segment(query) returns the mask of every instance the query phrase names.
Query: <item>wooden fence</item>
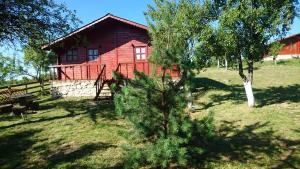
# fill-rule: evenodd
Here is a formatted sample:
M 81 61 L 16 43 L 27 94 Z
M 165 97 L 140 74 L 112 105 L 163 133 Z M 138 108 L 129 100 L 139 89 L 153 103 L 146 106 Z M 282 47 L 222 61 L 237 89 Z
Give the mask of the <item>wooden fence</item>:
M 10 98 L 13 96 L 25 94 L 35 94 L 40 93 L 42 89 L 42 85 L 39 84 L 41 83 L 36 82 L 32 82 L 30 83 L 20 84 L 1 87 L 0 88 L 0 105 L 3 104 L 9 103 L 10 102 Z M 49 81 L 45 81 L 43 86 L 45 91 L 49 91 L 50 89 L 50 85 Z

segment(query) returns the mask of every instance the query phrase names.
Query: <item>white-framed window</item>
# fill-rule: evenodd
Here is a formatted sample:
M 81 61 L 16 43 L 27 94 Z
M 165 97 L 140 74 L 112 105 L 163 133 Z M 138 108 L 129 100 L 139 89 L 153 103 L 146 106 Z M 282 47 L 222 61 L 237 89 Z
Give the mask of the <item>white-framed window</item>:
M 135 47 L 135 54 L 136 60 L 146 60 L 147 58 L 147 56 L 146 47 Z
M 71 62 L 79 60 L 78 59 L 78 53 L 77 49 L 71 49 L 67 51 L 66 56 L 66 60 Z
M 91 61 L 96 60 L 98 58 L 99 54 L 99 53 L 98 49 L 88 49 L 88 60 Z

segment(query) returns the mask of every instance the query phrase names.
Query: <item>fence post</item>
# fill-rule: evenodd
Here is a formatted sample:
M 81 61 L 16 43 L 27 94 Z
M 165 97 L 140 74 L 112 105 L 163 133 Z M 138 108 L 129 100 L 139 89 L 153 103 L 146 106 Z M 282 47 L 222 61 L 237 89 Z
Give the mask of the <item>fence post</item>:
M 7 88 L 10 98 L 12 95 L 12 93 L 11 88 L 12 87 L 8 86 L 8 90 Z
M 28 87 L 26 82 L 25 87 L 26 95 L 28 92 Z

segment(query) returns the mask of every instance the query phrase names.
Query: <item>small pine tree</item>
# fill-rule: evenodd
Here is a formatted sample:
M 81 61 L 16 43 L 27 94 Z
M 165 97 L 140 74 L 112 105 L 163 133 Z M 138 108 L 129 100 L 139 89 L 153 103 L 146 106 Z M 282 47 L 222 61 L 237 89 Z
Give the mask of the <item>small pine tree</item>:
M 177 90 L 174 85 L 164 85 L 162 79 L 155 77 L 148 77 L 142 73 L 135 72 L 137 78 L 129 81 L 128 85 L 115 95 L 115 101 L 116 109 L 118 114 L 125 117 L 134 125 L 139 137 L 142 141 L 144 145 L 140 148 L 129 148 L 127 152 L 126 166 L 129 168 L 136 168 L 144 166 L 168 168 L 172 165 L 177 166 L 186 166 L 193 148 L 189 145 L 197 143 L 199 138 L 204 143 L 205 139 L 211 137 L 214 130 L 212 118 L 200 121 L 192 120 L 189 115 L 185 110 L 187 103 L 185 89 Z M 165 79 L 171 83 L 172 79 L 166 75 Z
M 146 14 L 150 29 L 149 29 L 153 51 L 150 60 L 152 64 L 161 67 L 161 71 L 160 75 L 154 74 L 150 77 L 135 71 L 135 78 L 129 81 L 125 87 L 115 95 L 115 103 L 116 111 L 130 121 L 134 126 L 138 134 L 140 140 L 144 140 L 142 146 L 128 149 L 126 158 L 127 167 L 136 168 L 143 166 L 158 168 L 169 168 L 173 166 L 184 166 L 188 163 L 191 151 L 190 146 L 195 140 L 205 136 L 211 135 L 213 125 L 200 125 L 198 121 L 192 120 L 186 108 L 188 104 L 187 96 L 190 92 L 191 84 L 190 80 L 194 76 L 193 69 L 197 66 L 206 64 L 206 58 L 196 56 L 197 52 L 197 44 L 206 39 L 210 29 L 207 23 L 209 22 L 208 16 L 211 10 L 207 9 L 207 4 L 203 4 L 195 0 L 182 0 L 178 1 L 166 0 L 155 0 L 156 7 L 150 6 Z M 167 74 L 167 70 L 172 68 L 175 64 L 180 70 L 181 77 L 175 81 Z M 204 128 L 199 126 L 206 126 L 209 128 Z M 205 129 L 207 132 L 200 131 Z

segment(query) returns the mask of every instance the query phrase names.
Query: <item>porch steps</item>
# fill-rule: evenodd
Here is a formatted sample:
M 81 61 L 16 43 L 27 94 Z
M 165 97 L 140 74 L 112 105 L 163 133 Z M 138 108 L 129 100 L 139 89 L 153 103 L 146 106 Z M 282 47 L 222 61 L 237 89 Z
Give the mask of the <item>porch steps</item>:
M 94 99 L 97 100 L 104 100 L 111 99 L 112 95 L 112 93 L 107 83 L 105 83 L 101 91 L 100 92 L 99 96 L 96 98 Z

